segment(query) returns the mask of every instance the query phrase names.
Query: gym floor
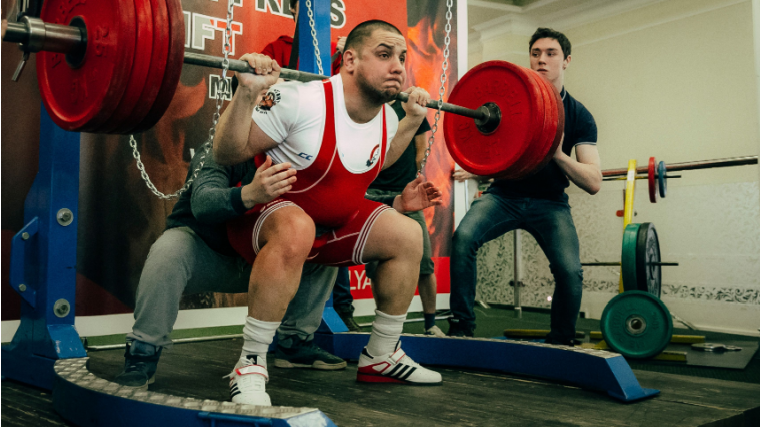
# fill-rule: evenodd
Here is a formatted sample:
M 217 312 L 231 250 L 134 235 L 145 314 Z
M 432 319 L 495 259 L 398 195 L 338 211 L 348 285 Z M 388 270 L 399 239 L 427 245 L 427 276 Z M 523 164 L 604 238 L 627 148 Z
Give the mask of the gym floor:
M 734 370 L 686 366 L 670 362 L 629 361 L 641 385 L 662 390 L 659 397 L 625 405 L 601 393 L 535 379 L 495 373 L 443 368 L 436 368 L 444 377 L 444 385 L 431 387 L 409 387 L 377 384 L 369 385 L 355 383 L 356 363 L 350 363 L 345 371 L 291 370 L 272 368 L 268 390 L 275 405 L 318 407 L 339 426 L 393 426 L 446 425 L 469 426 L 524 425 L 573 425 L 596 426 L 623 425 L 683 425 L 760 426 L 760 357 L 756 354 L 745 370 Z M 228 400 L 226 375 L 238 356 L 242 343 L 241 339 L 178 344 L 163 355 L 152 391 L 205 399 Z M 41 390 L 9 381 L 2 381 L 2 424 L 8 426 L 50 426 L 69 425 L 53 411 L 51 395 Z M 504 329 L 548 329 L 549 315 L 542 312 L 524 312 L 522 319 L 515 319 L 511 310 L 477 308 L 478 328 L 475 335 L 482 337 L 501 336 Z M 90 372 L 111 380 L 123 365 L 123 349 L 90 352 Z M 708 342 L 757 339 L 727 335 L 678 330 L 675 333 L 706 335 Z M 578 331 L 599 330 L 599 321 L 579 318 Z M 422 333 L 422 322 L 406 324 L 405 333 Z M 440 321 L 439 326 L 446 331 L 446 321 Z M 139 426 L 139 415 L 134 419 Z

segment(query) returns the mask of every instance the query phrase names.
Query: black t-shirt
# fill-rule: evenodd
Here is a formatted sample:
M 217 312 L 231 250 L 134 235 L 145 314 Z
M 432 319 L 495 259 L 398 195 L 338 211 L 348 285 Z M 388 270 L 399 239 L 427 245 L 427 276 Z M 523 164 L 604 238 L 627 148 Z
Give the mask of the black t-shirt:
M 552 160 L 542 169 L 536 173 L 520 180 L 508 180 L 498 179 L 489 187 L 488 192 L 507 197 L 529 197 L 556 200 L 562 200 L 564 196 L 564 191 L 569 185 L 569 180 L 559 166 Z M 561 149 L 569 156 L 575 145 L 591 144 L 596 145 L 597 139 L 597 128 L 593 117 L 589 111 L 563 88 L 562 94 L 565 116 L 565 135 Z
M 413 181 L 416 177 L 417 169 L 416 159 L 417 151 L 413 140 L 408 146 L 401 156 L 393 165 L 386 169 L 381 171 L 376 179 L 370 184 L 369 188 L 376 189 L 401 192 L 409 182 Z M 391 105 L 400 122 L 404 118 L 406 114 L 400 101 L 396 101 Z M 425 118 L 414 136 L 420 135 L 432 129 Z

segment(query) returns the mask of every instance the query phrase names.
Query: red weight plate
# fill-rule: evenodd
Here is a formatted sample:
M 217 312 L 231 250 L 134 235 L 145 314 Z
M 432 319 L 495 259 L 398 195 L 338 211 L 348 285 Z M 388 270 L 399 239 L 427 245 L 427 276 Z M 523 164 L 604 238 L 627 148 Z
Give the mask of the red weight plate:
M 96 128 L 85 130 L 90 132 L 105 133 L 112 133 L 116 130 L 128 125 L 126 121 L 136 106 L 142 103 L 141 95 L 146 83 L 146 79 L 150 71 L 154 29 L 152 8 L 150 0 L 134 0 L 136 11 L 136 20 L 137 32 L 135 54 L 127 89 L 113 114 L 106 123 Z
M 92 128 L 105 123 L 117 107 L 127 88 L 134 56 L 136 31 L 134 2 L 118 0 L 79 1 L 75 2 L 68 0 L 48 0 L 43 3 L 41 15 L 43 21 L 67 26 L 75 18 L 80 18 L 87 30 L 88 37 L 86 49 L 80 63 L 71 65 L 67 61 L 67 56 L 61 53 L 41 52 L 37 54 L 37 76 L 42 100 L 53 121 L 64 130 L 77 131 L 85 127 Z
M 552 147 L 557 128 L 558 113 L 557 110 L 557 101 L 549 85 L 551 84 L 541 75 L 534 71 L 530 70 L 532 77 L 536 80 L 538 85 L 542 88 L 542 92 L 545 98 L 545 114 L 546 118 L 540 141 L 536 145 L 533 158 L 531 159 L 530 163 L 526 164 L 526 169 L 523 175 L 525 177 L 541 170 L 546 164 L 545 160 Z
M 153 42 L 150 61 L 150 71 L 147 76 L 144 87 L 140 96 L 140 101 L 135 107 L 119 129 L 115 129 L 113 133 L 128 134 L 145 119 L 153 105 L 159 93 L 167 65 L 169 51 L 170 33 L 168 10 L 165 0 L 150 0 L 153 16 Z
M 548 110 L 553 100 L 549 99 L 544 88 L 537 82 L 532 70 L 521 68 L 520 71 L 524 72 L 529 79 L 538 87 L 541 93 L 541 97 L 539 97 L 538 102 L 541 112 L 542 120 L 541 127 L 534 132 L 534 137 L 530 144 L 518 161 L 510 168 L 495 176 L 502 179 L 509 179 L 513 180 L 522 178 L 532 172 L 532 168 L 537 162 L 537 158 L 539 150 L 538 148 L 543 142 L 547 124 L 549 119 Z
M 543 81 L 545 85 L 553 94 L 557 104 L 556 113 L 557 111 L 557 126 L 554 137 L 548 152 L 544 156 L 542 161 L 536 168 L 537 171 L 542 169 L 552 160 L 557 149 L 561 149 L 560 145 L 562 141 L 564 133 L 565 121 L 564 106 L 562 97 L 559 91 L 549 81 L 544 79 Z
M 656 164 L 655 157 L 650 157 L 648 165 L 648 182 L 649 198 L 651 203 L 657 203 L 657 187 L 658 185 L 656 177 Z
M 507 171 L 518 161 L 530 144 L 536 133 L 543 124 L 543 113 L 538 101 L 541 96 L 540 90 L 518 66 L 504 61 L 489 61 L 476 66 L 464 75 L 453 89 L 448 102 L 469 108 L 476 109 L 489 101 L 498 105 L 501 111 L 502 119 L 495 131 L 488 135 L 482 134 L 477 128 L 474 119 L 447 113 L 444 122 L 444 133 L 448 150 L 456 162 L 464 169 L 477 175 L 488 176 Z
M 170 33 L 169 40 L 168 58 L 166 62 L 165 72 L 160 87 L 157 97 L 150 110 L 143 121 L 134 129 L 130 132 L 138 133 L 151 128 L 160 120 L 169 106 L 172 100 L 177 87 L 183 66 L 185 35 L 184 17 L 182 9 L 181 0 L 165 0 L 168 12 Z
M 537 77 L 549 96 L 553 99 L 552 106 L 552 119 L 546 137 L 545 143 L 542 147 L 542 151 L 539 156 L 539 160 L 536 165 L 534 171 L 538 171 L 544 168 L 553 158 L 555 151 L 559 148 L 559 144 L 562 138 L 564 126 L 564 109 L 561 97 L 551 82 L 550 82 L 540 74 L 536 73 Z

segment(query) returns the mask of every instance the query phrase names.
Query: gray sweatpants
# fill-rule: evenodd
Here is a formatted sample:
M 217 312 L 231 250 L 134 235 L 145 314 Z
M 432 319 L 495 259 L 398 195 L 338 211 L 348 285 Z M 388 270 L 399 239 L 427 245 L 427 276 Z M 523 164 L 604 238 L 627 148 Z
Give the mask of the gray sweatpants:
M 133 331 L 127 335 L 127 341 L 138 340 L 159 347 L 170 347 L 172 343 L 170 335 L 178 314 L 180 300 L 183 295 L 205 292 L 236 293 L 247 292 L 252 267 L 240 257 L 222 255 L 210 248 L 189 227 L 167 229 L 152 246 L 143 269 L 138 286 Z M 305 264 L 298 291 L 288 308 L 278 332 L 279 340 L 295 335 L 304 340 L 311 339 L 320 325 L 324 306 L 331 293 L 337 274 L 337 268 L 313 264 Z M 246 319 L 240 319 L 242 325 Z

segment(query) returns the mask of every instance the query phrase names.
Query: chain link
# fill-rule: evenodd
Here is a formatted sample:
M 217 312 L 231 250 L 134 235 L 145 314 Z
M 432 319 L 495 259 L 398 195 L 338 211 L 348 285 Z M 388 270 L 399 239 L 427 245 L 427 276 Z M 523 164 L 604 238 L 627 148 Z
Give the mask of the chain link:
M 220 111 L 227 91 L 231 89 L 227 81 L 226 75 L 230 67 L 229 56 L 231 49 L 231 27 L 233 19 L 235 0 L 228 0 L 226 27 L 224 34 L 222 72 L 221 79 L 217 80 L 216 99 L 216 106 L 209 132 L 208 138 L 202 146 L 203 153 L 200 154 L 200 160 L 198 166 L 180 189 L 172 194 L 165 194 L 158 190 L 149 178 L 137 147 L 137 142 L 133 135 L 130 135 L 130 145 L 132 148 L 137 167 L 148 188 L 158 197 L 165 200 L 177 198 L 189 189 L 193 182 L 204 165 L 206 157 L 211 151 L 216 130 L 220 117 Z
M 313 41 L 314 51 L 315 49 L 316 62 L 318 70 L 318 74 L 324 75 L 318 42 L 317 37 L 316 26 L 313 13 L 311 0 L 306 0 L 305 4 L 307 8 L 307 13 L 309 20 L 310 30 Z
M 447 9 L 446 18 L 447 22 L 445 28 L 446 33 L 444 43 L 444 49 L 443 53 L 444 59 L 442 65 L 442 71 L 440 79 L 441 85 L 439 89 L 439 96 L 438 103 L 433 125 L 431 129 L 431 133 L 425 153 L 424 157 L 420 165 L 417 175 L 419 176 L 423 171 L 431 151 L 435 136 L 438 129 L 438 123 L 440 118 L 442 105 L 443 105 L 443 97 L 445 94 L 445 84 L 447 80 L 446 72 L 447 72 L 449 65 L 448 59 L 450 54 L 449 48 L 451 39 L 450 38 L 452 13 L 453 0 L 447 0 Z

